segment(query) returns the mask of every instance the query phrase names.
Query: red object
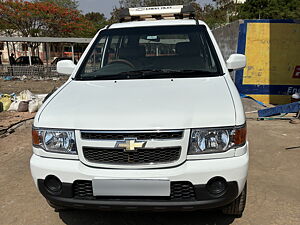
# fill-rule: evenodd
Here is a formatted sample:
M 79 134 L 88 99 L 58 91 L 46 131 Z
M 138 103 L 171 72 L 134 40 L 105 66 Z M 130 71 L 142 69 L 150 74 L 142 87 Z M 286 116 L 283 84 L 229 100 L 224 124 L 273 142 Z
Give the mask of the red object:
M 293 76 L 293 78 L 299 78 L 300 80 L 300 66 L 296 66 L 295 69 Z

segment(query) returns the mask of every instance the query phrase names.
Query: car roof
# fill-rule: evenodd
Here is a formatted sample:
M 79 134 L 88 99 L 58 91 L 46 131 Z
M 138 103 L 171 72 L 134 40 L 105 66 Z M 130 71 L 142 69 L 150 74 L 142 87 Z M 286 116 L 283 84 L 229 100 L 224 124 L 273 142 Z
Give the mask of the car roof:
M 163 26 L 188 25 L 197 25 L 196 20 L 190 19 L 178 19 L 174 20 L 164 20 L 146 21 L 136 21 L 126 22 L 113 24 L 108 28 L 110 29 L 123 28 L 142 27 L 159 26 Z M 203 21 L 198 20 L 199 24 L 207 26 Z

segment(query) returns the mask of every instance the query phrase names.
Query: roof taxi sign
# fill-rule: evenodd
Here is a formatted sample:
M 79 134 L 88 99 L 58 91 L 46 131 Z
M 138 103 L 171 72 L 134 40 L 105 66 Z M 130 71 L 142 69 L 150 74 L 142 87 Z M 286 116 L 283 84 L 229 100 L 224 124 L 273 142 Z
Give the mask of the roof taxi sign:
M 195 11 L 192 5 L 182 6 L 184 5 L 174 5 L 172 6 L 165 6 L 143 7 L 133 8 L 123 9 L 119 14 L 121 23 L 122 22 L 138 20 L 149 20 L 168 19 L 179 19 L 190 18 L 194 18 L 195 12 Z
M 152 15 L 171 14 L 180 14 L 183 7 L 183 5 L 175 5 L 173 6 L 166 6 L 148 7 L 130 8 L 129 7 L 129 12 L 130 16 L 135 16 Z

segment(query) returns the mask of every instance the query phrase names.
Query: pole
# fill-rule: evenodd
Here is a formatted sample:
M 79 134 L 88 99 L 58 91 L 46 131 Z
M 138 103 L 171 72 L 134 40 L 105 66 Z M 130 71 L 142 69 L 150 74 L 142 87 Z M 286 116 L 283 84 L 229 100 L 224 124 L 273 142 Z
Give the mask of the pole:
M 13 50 L 15 57 L 17 57 L 16 52 L 15 46 L 14 42 L 12 42 Z
M 51 43 L 49 43 L 47 44 L 47 48 L 48 56 L 49 60 L 51 60 Z
M 10 56 L 10 54 L 9 46 L 8 42 L 6 42 L 7 46 L 8 60 Z M 10 61 L 9 62 L 10 64 Z
M 10 57 L 10 53 L 8 41 L 7 43 L 6 41 L 7 47 L 8 58 L 9 62 L 8 71 L 11 76 L 13 76 L 13 65 L 11 64 Z
M 48 48 L 48 44 L 46 43 L 43 44 L 45 45 L 43 49 L 45 49 L 46 57 L 46 63 L 48 67 L 49 61 Z
M 32 47 L 31 49 L 31 44 L 29 44 L 28 47 L 29 63 L 30 67 L 32 64 L 31 57 L 31 53 Z
M 73 63 L 75 63 L 75 59 L 74 50 L 74 44 L 71 45 L 72 51 L 72 59 Z

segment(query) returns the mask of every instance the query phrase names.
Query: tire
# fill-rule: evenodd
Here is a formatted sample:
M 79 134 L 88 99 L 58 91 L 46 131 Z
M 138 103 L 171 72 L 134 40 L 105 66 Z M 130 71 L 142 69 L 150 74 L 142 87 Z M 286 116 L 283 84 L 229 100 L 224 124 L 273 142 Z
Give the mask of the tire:
M 242 217 L 243 212 L 245 208 L 246 203 L 247 189 L 247 181 L 242 192 L 239 197 L 232 202 L 228 205 L 222 208 L 222 210 L 223 214 L 228 215 L 234 216 L 234 217 L 238 218 Z

